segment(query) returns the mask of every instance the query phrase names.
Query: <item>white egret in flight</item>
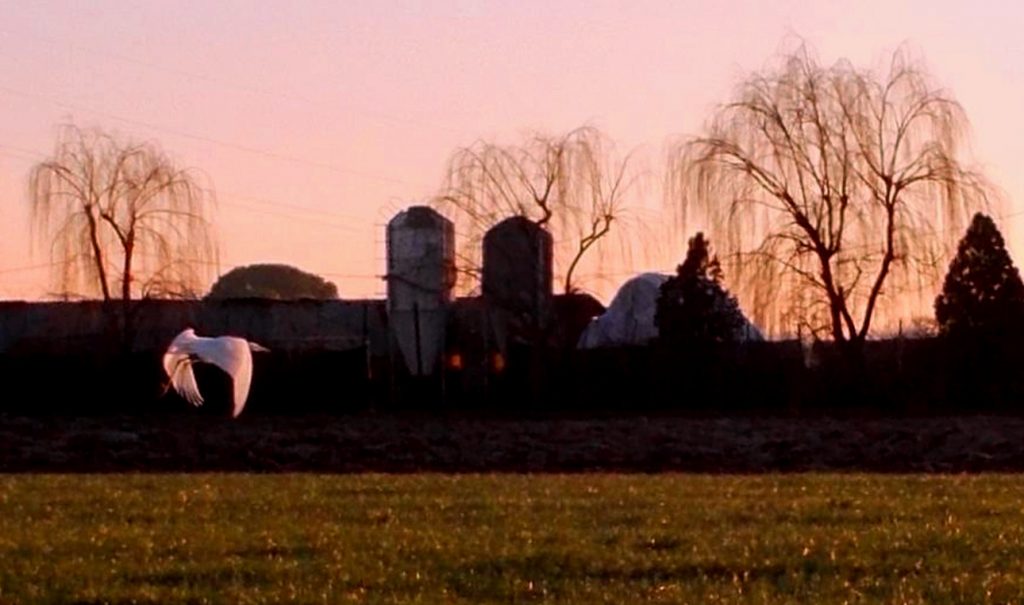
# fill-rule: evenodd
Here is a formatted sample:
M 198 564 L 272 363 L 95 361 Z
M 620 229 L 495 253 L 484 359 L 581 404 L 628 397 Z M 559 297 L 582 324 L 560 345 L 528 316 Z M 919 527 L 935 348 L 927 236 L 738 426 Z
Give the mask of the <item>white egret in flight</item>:
M 164 393 L 171 385 L 186 400 L 197 407 L 203 403 L 191 364 L 203 362 L 215 365 L 231 376 L 233 384 L 233 408 L 232 417 L 238 417 L 244 407 L 249 391 L 252 375 L 252 351 L 269 352 L 266 348 L 242 338 L 230 336 L 214 337 L 198 337 L 192 328 L 187 328 L 174 338 L 162 359 L 163 367 L 170 381 L 164 388 Z

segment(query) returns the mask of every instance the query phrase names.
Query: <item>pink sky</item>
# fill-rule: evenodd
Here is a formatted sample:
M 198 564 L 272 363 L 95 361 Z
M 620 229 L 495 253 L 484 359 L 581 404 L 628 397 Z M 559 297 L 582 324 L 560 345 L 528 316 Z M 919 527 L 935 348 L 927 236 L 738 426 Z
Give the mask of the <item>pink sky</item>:
M 1009 199 L 1005 215 L 1024 208 L 1024 174 L 1016 169 L 1024 157 L 1024 10 L 1016 3 L 886 2 L 309 2 L 68 2 L 0 0 L 0 299 L 34 299 L 44 296 L 48 285 L 44 254 L 29 251 L 26 179 L 31 164 L 52 149 L 57 124 L 70 118 L 81 126 L 100 126 L 132 137 L 155 140 L 180 163 L 202 169 L 214 183 L 219 199 L 216 220 L 223 272 L 243 263 L 284 262 L 331 278 L 345 298 L 383 294 L 383 224 L 396 210 L 429 197 L 438 187 L 450 151 L 481 138 L 509 142 L 531 128 L 560 133 L 588 122 L 612 136 L 624 151 L 639 146 L 656 184 L 636 193 L 633 204 L 655 209 L 662 204 L 656 183 L 667 138 L 695 132 L 740 76 L 765 64 L 789 34 L 800 34 L 827 63 L 844 56 L 861 65 L 872 63 L 905 41 L 924 60 L 932 73 L 963 104 L 972 123 L 974 157 Z M 584 282 L 606 302 L 627 272 L 672 269 L 682 253 L 681 244 L 627 266 L 585 267 Z M 1024 246 L 1024 215 L 998 220 L 1019 267 Z

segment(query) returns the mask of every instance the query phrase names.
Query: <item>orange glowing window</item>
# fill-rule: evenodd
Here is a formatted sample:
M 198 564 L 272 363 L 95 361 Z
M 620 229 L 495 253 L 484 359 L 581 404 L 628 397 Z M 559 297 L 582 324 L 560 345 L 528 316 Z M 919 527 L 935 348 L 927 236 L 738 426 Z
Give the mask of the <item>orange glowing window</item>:
M 461 370 L 463 367 L 463 361 L 462 357 L 460 353 L 452 353 L 449 357 L 449 368 L 456 370 Z
M 500 373 L 505 369 L 506 363 L 504 356 L 499 352 L 494 352 L 492 360 L 493 368 L 496 372 Z

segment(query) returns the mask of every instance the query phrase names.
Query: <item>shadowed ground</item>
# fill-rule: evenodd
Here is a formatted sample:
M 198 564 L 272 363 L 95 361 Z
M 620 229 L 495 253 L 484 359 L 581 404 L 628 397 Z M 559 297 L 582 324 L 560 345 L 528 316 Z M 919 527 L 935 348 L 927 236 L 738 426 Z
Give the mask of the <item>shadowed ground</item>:
M 312 416 L 243 415 L 236 422 L 199 412 L 163 415 L 81 418 L 0 416 L 0 472 L 236 471 L 385 472 L 481 472 L 485 471 L 548 472 L 622 471 L 753 472 L 823 470 L 903 472 L 1024 471 L 1024 419 L 1004 417 L 966 417 L 899 419 L 678 418 L 674 417 L 522 420 L 414 415 Z

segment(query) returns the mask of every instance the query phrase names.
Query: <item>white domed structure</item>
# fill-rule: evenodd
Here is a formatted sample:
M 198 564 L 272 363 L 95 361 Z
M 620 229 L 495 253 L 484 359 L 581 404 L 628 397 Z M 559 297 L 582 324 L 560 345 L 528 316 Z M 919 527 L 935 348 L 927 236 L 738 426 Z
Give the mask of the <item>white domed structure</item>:
M 584 331 L 578 343 L 578 348 L 584 349 L 628 345 L 646 345 L 658 337 L 658 330 L 654 320 L 661 286 L 671 277 L 666 274 L 649 272 L 640 274 L 626 281 L 619 289 L 605 313 L 593 319 Z M 765 340 L 756 326 L 744 318 L 744 325 L 737 337 L 740 342 L 760 341 Z

